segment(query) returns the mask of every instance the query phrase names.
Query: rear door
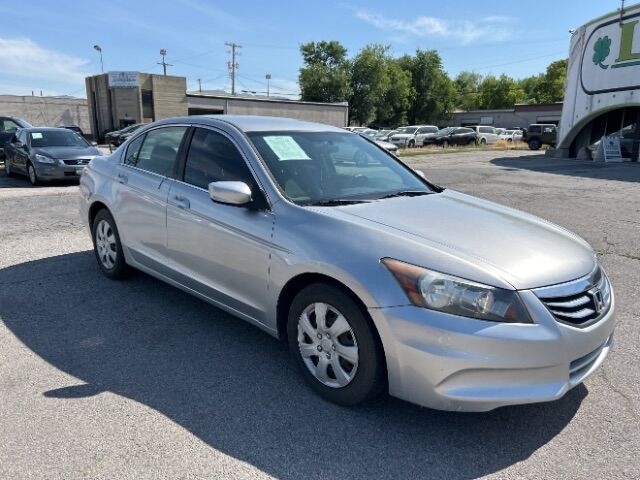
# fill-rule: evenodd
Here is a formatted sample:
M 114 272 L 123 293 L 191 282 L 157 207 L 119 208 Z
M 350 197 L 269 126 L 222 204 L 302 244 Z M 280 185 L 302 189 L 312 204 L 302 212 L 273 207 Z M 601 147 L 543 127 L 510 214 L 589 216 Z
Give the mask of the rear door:
M 130 143 L 123 156 L 123 161 L 116 169 L 116 178 L 114 184 L 114 215 L 123 243 L 135 262 L 157 271 L 166 263 L 166 220 L 167 198 L 175 174 L 178 156 L 182 154 L 183 144 L 189 126 L 167 126 L 150 130 Z
M 0 117 L 0 152 L 4 152 L 5 144 L 10 141 L 15 132 L 21 127 L 16 123 L 12 119 L 4 117 Z
M 173 182 L 169 195 L 167 211 L 168 247 L 171 266 L 175 273 L 174 280 L 203 295 L 216 303 L 226 306 L 248 319 L 264 324 L 266 319 L 269 258 L 272 251 L 271 235 L 275 217 L 266 206 L 267 202 L 249 166 L 234 141 L 223 132 L 213 128 L 203 127 L 194 129 L 190 145 L 187 151 L 183 174 L 180 181 Z M 208 192 L 208 184 L 217 181 L 241 181 L 250 185 L 256 205 L 246 206 L 236 206 L 213 202 Z

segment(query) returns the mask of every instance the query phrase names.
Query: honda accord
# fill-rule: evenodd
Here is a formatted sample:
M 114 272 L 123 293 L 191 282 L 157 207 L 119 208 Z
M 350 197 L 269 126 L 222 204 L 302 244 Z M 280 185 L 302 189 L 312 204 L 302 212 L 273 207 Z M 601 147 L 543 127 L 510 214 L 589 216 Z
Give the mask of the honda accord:
M 99 267 L 108 278 L 123 278 L 131 268 L 139 269 L 231 313 L 288 342 L 293 357 L 310 386 L 325 399 L 344 405 L 353 405 L 384 392 L 423 406 L 450 410 L 487 411 L 501 406 L 555 400 L 580 383 L 600 366 L 611 347 L 614 329 L 614 295 L 608 279 L 587 242 L 557 225 L 525 213 L 436 185 L 376 144 L 339 128 L 282 118 L 222 115 L 166 119 L 143 127 L 111 155 L 95 157 L 83 171 L 80 182 L 82 216 L 89 226 Z

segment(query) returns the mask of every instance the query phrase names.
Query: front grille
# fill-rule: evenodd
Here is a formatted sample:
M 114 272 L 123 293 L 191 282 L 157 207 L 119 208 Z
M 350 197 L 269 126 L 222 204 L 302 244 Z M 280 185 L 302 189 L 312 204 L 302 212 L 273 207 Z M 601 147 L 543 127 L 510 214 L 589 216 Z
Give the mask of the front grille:
M 73 166 L 76 165 L 87 165 L 90 161 L 90 159 L 71 159 L 69 160 L 63 160 L 66 166 L 67 165 Z
M 586 278 L 567 284 L 539 289 L 534 291 L 557 321 L 579 327 L 585 327 L 596 322 L 609 311 L 611 303 L 611 289 L 607 278 L 598 267 L 591 275 Z

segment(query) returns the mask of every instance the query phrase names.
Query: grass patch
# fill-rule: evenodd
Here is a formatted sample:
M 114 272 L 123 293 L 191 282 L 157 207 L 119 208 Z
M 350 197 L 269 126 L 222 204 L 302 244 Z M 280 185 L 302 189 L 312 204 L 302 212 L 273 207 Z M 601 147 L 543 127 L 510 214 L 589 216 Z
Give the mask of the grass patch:
M 466 152 L 493 151 L 516 150 L 528 150 L 528 145 L 523 142 L 514 143 L 503 140 L 499 140 L 498 142 L 490 145 L 453 146 L 445 147 L 431 145 L 424 147 L 418 147 L 410 149 L 402 149 L 398 152 L 401 157 L 408 157 L 420 155 Z

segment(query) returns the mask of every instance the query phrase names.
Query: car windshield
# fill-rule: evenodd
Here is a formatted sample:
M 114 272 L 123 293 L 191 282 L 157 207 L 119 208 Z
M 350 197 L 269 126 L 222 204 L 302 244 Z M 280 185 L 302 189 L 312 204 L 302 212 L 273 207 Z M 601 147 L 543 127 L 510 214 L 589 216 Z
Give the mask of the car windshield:
M 398 133 L 405 134 L 413 134 L 417 131 L 418 127 L 402 127 L 398 129 Z
M 436 132 L 436 135 L 446 135 L 453 131 L 456 128 L 452 127 L 448 127 L 441 129 Z
M 64 130 L 48 130 L 34 131 L 29 133 L 31 141 L 31 146 L 35 148 L 52 147 L 62 146 L 67 147 L 86 147 L 90 145 L 81 136 L 70 130 Z
M 376 137 L 378 132 L 374 130 L 366 130 L 359 133 L 362 135 L 372 138 Z
M 267 167 L 283 192 L 290 200 L 300 205 L 354 203 L 403 194 L 421 195 L 434 192 L 427 183 L 387 152 L 358 135 L 336 132 L 308 132 L 283 131 L 279 132 L 253 132 L 248 134 Z
M 135 125 L 130 125 L 124 128 L 119 132 L 123 133 L 126 133 L 134 131 L 140 127 L 142 125 L 140 124 L 133 124 Z

